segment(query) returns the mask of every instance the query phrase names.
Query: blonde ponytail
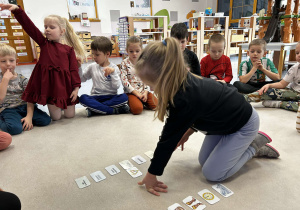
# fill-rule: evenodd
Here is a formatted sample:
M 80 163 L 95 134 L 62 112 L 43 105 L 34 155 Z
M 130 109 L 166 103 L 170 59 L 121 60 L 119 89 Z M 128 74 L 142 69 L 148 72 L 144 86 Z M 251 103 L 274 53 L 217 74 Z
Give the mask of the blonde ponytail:
M 162 42 L 153 42 L 148 45 L 144 50 L 139 59 L 135 67 L 139 76 L 145 81 L 155 85 L 154 91 L 158 98 L 158 102 L 155 114 L 155 118 L 156 117 L 163 122 L 166 114 L 169 103 L 174 104 L 173 98 L 183 84 L 183 89 L 184 87 L 187 76 L 188 71 L 187 71 L 182 52 L 179 47 L 177 40 L 173 38 L 167 38 Z
M 82 59 L 84 59 L 86 57 L 86 53 L 84 49 L 83 44 L 80 40 L 76 33 L 75 32 L 72 26 L 66 18 L 63 18 L 66 24 L 65 40 L 67 44 L 68 45 L 74 48 L 76 55 Z

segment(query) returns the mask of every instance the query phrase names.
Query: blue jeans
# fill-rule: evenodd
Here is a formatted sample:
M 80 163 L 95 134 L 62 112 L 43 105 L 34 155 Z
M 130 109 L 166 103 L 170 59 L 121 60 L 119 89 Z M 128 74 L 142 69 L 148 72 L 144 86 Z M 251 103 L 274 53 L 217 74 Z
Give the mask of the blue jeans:
M 253 147 L 249 146 L 255 138 L 258 132 L 259 126 L 259 117 L 254 108 L 253 112 L 247 123 L 239 130 L 232 134 L 226 135 L 207 135 L 205 138 L 199 154 L 199 162 L 202 167 L 202 171 L 207 180 L 214 181 L 222 181 L 226 179 L 234 174 L 249 160 L 254 156 L 256 152 Z
M 0 129 L 3 131 L 8 133 L 12 135 L 20 134 L 23 130 L 23 126 L 21 120 L 22 118 L 26 117 L 27 113 L 27 104 L 26 104 L 13 108 L 7 108 L 3 110 L 0 114 Z M 51 119 L 48 114 L 44 112 L 37 108 L 37 105 L 34 106 L 34 111 L 33 115 L 32 122 L 34 126 L 45 126 L 51 123 Z
M 113 114 L 114 107 L 115 108 L 125 105 L 128 101 L 128 97 L 126 94 L 114 95 L 96 95 L 92 96 L 84 94 L 80 96 L 79 100 L 80 104 L 81 104 L 86 107 L 95 112 L 102 114 Z

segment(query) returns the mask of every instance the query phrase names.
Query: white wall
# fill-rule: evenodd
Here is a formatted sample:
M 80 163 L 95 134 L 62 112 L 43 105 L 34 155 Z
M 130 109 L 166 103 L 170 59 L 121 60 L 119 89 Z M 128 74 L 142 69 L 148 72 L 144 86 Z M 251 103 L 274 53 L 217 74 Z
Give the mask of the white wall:
M 110 10 L 120 10 L 120 15 L 123 16 L 131 15 L 130 0 L 97 0 L 98 16 L 101 20 L 100 24 L 99 22 L 91 23 L 91 27 L 83 27 L 77 22 L 72 24 L 77 31 L 91 31 L 93 35 L 97 36 L 102 35 L 109 35 L 114 32 L 111 29 L 116 27 L 111 24 L 110 14 Z M 56 14 L 68 18 L 67 0 L 23 0 L 24 4 L 25 10 L 28 15 L 40 30 L 43 30 L 43 20 L 46 16 L 52 14 Z M 200 11 L 204 11 L 206 7 L 211 7 L 215 13 L 217 0 L 199 0 L 199 2 L 192 2 L 192 0 L 172 0 L 168 1 L 156 0 L 152 0 L 153 15 L 157 12 L 162 9 L 166 9 L 170 12 L 171 11 L 178 11 L 178 21 L 181 22 L 186 21 L 186 14 L 192 10 Z
M 44 23 L 43 21 L 46 16 L 53 14 L 59 15 L 66 18 L 69 18 L 67 5 L 67 1 L 65 0 L 23 0 L 25 11 L 27 14 L 31 19 L 36 26 L 42 31 L 44 30 Z M 89 31 L 93 34 L 91 35 L 100 36 L 101 34 L 101 23 L 97 22 L 91 22 L 91 27 L 85 27 L 81 26 L 80 22 L 71 22 L 76 32 L 77 31 Z

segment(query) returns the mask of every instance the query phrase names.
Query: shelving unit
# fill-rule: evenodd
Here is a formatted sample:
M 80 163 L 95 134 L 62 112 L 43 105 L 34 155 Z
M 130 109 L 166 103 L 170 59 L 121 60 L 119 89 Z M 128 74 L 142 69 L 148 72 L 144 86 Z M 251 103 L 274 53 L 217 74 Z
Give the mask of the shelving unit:
M 135 36 L 134 35 L 142 37 L 143 36 L 151 37 L 151 40 L 157 41 L 161 41 L 163 37 L 167 38 L 167 16 L 125 16 L 119 18 L 119 43 L 120 53 L 123 54 L 125 53 L 126 43 L 127 39 L 131 36 Z M 154 29 L 158 29 L 163 31 L 148 32 L 136 33 L 135 30 L 134 24 L 137 22 L 150 22 L 153 21 L 153 25 Z M 159 29 L 159 19 L 163 19 L 163 27 Z
M 243 28 L 247 28 L 252 30 L 249 32 L 249 36 L 250 42 L 254 39 L 255 39 L 258 31 L 257 26 L 257 18 L 260 18 L 257 16 L 253 16 L 249 17 L 241 17 L 240 27 Z
M 90 59 L 91 57 L 91 41 L 92 43 L 91 37 L 91 33 L 87 31 L 79 31 L 81 32 L 76 32 L 79 37 L 79 38 L 82 42 L 84 46 L 87 56 L 85 60 L 87 62 L 89 57 Z
M 197 30 L 190 30 L 190 32 L 196 32 L 197 42 L 196 40 L 197 48 L 197 53 L 196 53 L 199 59 L 200 59 L 205 56 L 204 55 L 205 50 L 205 46 L 208 42 L 209 37 L 208 36 L 209 32 L 212 33 L 224 33 L 225 41 L 227 43 L 228 43 L 228 38 L 229 28 L 228 30 L 229 24 L 229 16 L 201 16 L 199 17 L 193 17 L 189 18 L 189 28 L 196 28 L 196 25 L 198 25 Z M 221 18 L 225 19 L 225 24 L 223 25 L 224 29 L 217 30 L 215 29 L 211 29 L 215 24 L 219 24 Z M 213 23 L 212 27 L 207 27 L 206 24 L 207 20 L 211 19 L 209 20 L 213 19 Z M 229 52 L 227 44 L 224 52 L 225 55 L 229 56 Z
M 229 29 L 228 38 L 229 36 L 227 44 L 228 48 L 227 48 L 229 52 L 227 54 L 231 55 L 235 54 L 239 54 L 239 44 L 250 43 L 251 38 L 252 34 L 252 29 L 244 28 L 236 28 L 232 29 Z

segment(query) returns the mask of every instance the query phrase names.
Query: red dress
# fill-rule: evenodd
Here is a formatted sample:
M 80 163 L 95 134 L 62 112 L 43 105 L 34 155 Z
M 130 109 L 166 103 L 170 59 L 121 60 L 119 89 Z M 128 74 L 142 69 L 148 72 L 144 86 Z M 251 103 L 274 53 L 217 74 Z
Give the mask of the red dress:
M 78 102 L 78 98 L 75 102 L 71 102 L 70 96 L 75 87 L 80 87 L 81 81 L 78 72 L 78 66 L 74 49 L 70 46 L 48 40 L 33 23 L 26 14 L 22 8 L 12 11 L 18 21 L 23 27 L 26 32 L 40 47 L 41 51 L 39 61 L 35 66 L 27 86 L 22 96 L 22 100 L 32 103 L 36 103 L 44 105 L 49 104 L 65 109 L 69 106 L 74 105 Z

